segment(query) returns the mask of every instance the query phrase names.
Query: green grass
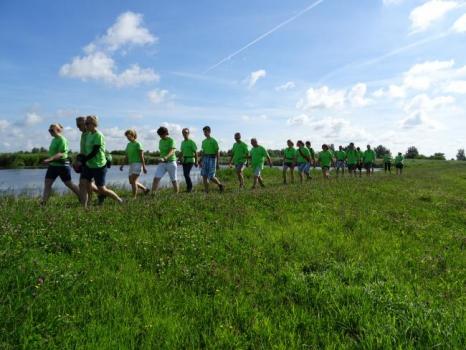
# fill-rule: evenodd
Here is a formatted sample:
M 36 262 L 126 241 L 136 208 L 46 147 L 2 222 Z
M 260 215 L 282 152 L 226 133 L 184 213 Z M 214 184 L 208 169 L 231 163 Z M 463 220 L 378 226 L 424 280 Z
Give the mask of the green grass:
M 403 177 L 378 175 L 372 178 L 342 179 L 325 182 L 318 176 L 311 184 L 282 186 L 279 172 L 272 170 L 265 171 L 266 190 L 237 190 L 233 172 L 228 170 L 221 173 L 228 186 L 226 194 L 211 193 L 207 196 L 201 193 L 173 195 L 170 191 L 161 191 L 155 200 L 146 198 L 120 206 L 108 201 L 103 208 L 93 208 L 87 212 L 79 208 L 71 196 L 54 197 L 44 210 L 33 199 L 0 198 L 0 349 L 76 348 L 99 349 L 134 348 L 246 348 L 281 349 L 304 348 L 314 349 L 377 348 L 466 348 L 466 163 L 417 161 L 409 164 Z

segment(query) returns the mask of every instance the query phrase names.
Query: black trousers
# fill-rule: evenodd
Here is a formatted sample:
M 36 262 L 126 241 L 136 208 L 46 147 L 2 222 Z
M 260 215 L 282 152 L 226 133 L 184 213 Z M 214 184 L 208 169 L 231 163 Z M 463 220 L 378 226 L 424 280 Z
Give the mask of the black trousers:
M 393 164 L 389 163 L 385 163 L 384 165 L 385 165 L 384 167 L 385 171 L 391 171 L 391 165 Z
M 186 163 L 188 164 L 183 164 L 183 173 L 187 187 L 187 191 L 190 192 L 192 191 L 192 187 L 193 187 L 191 178 L 190 177 L 190 173 L 194 164 L 192 163 Z

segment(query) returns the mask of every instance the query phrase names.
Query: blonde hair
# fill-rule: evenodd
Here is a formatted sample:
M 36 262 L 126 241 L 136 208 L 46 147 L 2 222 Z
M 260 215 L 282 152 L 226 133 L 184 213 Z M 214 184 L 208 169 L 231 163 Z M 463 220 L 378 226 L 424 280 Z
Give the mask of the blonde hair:
M 137 139 L 137 134 L 136 130 L 132 129 L 127 129 L 129 130 L 126 130 L 124 135 L 127 136 L 129 135 L 134 137 L 134 139 Z
M 91 116 L 87 116 L 86 118 L 86 122 L 91 123 L 96 127 L 98 126 L 98 117 L 93 115 Z

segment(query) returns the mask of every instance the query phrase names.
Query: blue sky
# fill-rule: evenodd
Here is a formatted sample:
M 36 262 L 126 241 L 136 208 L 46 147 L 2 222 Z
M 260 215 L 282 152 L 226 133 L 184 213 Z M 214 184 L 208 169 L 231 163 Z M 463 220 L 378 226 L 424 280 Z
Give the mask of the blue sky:
M 231 148 L 234 132 L 241 131 L 245 140 L 256 136 L 266 147 L 283 148 L 288 138 L 311 140 L 317 148 L 323 143 L 346 144 L 353 141 L 360 145 L 384 144 L 394 152 L 403 151 L 410 145 L 417 145 L 422 153 L 443 152 L 453 158 L 457 149 L 465 147 L 466 110 L 466 6 L 461 0 L 306 0 L 164 1 L 51 1 L 43 2 L 2 0 L 0 7 L 0 152 L 49 145 L 47 126 L 53 122 L 62 122 L 73 149 L 77 148 L 79 136 L 74 127 L 74 118 L 79 115 L 97 114 L 110 149 L 123 148 L 126 143 L 123 133 L 129 126 L 137 129 L 147 150 L 155 150 L 157 142 L 154 131 L 160 125 L 167 125 L 175 139 L 179 140 L 181 127 L 192 127 L 195 140 L 201 140 L 201 126 L 210 125 L 224 150 Z

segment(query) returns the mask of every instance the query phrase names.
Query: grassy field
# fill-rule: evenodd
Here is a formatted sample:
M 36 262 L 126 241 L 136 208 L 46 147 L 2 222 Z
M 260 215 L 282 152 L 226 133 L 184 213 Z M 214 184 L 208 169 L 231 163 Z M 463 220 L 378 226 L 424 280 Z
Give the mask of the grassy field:
M 466 348 L 466 163 L 417 161 L 409 163 L 404 177 L 388 176 L 381 173 L 372 178 L 342 179 L 325 182 L 319 176 L 311 184 L 282 186 L 278 170 L 265 171 L 266 189 L 238 191 L 232 171 L 224 171 L 221 175 L 228 185 L 226 193 L 172 195 L 171 191 L 161 191 L 156 199 L 146 198 L 120 206 L 108 201 L 103 207 L 84 212 L 70 196 L 52 198 L 47 209 L 40 208 L 33 199 L 0 198 L 0 349 L 85 348 L 89 349 L 162 348 L 344 349 L 349 348 Z

